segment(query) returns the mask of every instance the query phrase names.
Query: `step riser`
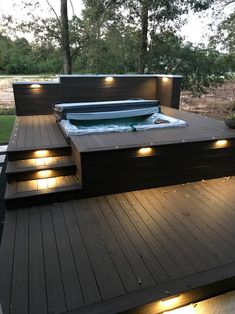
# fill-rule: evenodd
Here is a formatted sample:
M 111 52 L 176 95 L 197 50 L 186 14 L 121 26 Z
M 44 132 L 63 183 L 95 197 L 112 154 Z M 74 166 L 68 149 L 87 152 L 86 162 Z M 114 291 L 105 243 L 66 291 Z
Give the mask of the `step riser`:
M 52 177 L 68 175 L 76 174 L 76 165 L 71 165 L 69 166 L 61 166 L 57 168 L 52 169 L 48 168 L 44 168 L 43 170 L 29 170 L 31 171 L 26 170 L 18 172 L 8 173 L 6 173 L 8 183 L 15 181 L 23 181 L 39 179 L 46 178 L 52 178 Z M 46 172 L 42 172 L 44 171 L 48 171 L 48 173 Z
M 8 211 L 10 209 L 15 209 L 27 207 L 37 205 L 49 204 L 56 203 L 62 201 L 67 201 L 73 199 L 77 199 L 81 197 L 82 197 L 82 193 L 81 190 L 77 189 L 78 190 L 70 190 L 57 192 L 46 194 L 42 194 L 25 197 L 23 198 L 17 197 L 13 199 L 7 199 L 5 200 Z M 80 195 L 81 192 L 81 196 Z
M 46 151 L 46 156 L 39 156 L 34 152 L 38 152 L 36 150 L 18 151 L 10 152 L 9 150 L 7 153 L 8 160 L 11 161 L 21 160 L 34 158 L 47 157 L 51 157 L 62 156 L 71 155 L 71 147 L 61 147 L 63 148 L 58 148 L 48 149 L 44 148 L 40 150 Z

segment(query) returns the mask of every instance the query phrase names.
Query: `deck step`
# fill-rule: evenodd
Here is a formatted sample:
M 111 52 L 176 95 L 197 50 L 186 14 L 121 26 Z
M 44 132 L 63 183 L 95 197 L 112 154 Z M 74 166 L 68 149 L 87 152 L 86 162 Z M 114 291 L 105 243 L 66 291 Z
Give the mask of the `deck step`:
M 71 155 L 71 147 L 67 145 L 66 146 L 56 147 L 51 148 L 53 147 L 46 148 L 48 147 L 43 147 L 39 149 L 30 149 L 32 148 L 22 150 L 18 149 L 19 150 L 12 150 L 12 152 L 9 148 L 7 151 L 8 161 L 13 161 L 27 159 L 38 158 L 47 157 L 62 156 Z
M 55 202 L 68 200 L 76 197 L 78 193 L 81 189 L 81 185 L 76 175 L 70 175 L 68 176 L 60 176 L 46 179 L 42 179 L 22 181 L 17 182 L 15 181 L 7 184 L 6 188 L 5 197 L 6 204 L 8 209 L 25 207 L 34 205 L 38 204 L 51 203 Z
M 76 170 L 76 166 L 74 162 L 70 156 L 55 156 L 57 157 L 36 158 L 28 159 L 13 161 L 8 162 L 6 170 L 6 174 L 8 182 L 16 181 L 29 180 L 61 176 L 75 174 Z

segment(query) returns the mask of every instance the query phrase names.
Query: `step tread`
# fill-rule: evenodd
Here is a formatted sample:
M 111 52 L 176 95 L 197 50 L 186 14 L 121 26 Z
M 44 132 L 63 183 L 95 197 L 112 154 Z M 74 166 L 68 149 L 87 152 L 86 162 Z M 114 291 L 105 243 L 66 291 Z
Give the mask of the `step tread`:
M 52 169 L 68 166 L 72 166 L 76 164 L 74 162 L 71 157 L 72 156 L 59 156 L 55 157 L 40 158 L 34 159 L 26 159 L 14 161 L 8 161 L 6 170 L 6 174 L 10 173 L 29 172 L 41 170 Z
M 61 176 L 48 179 L 42 179 L 23 181 L 8 183 L 6 189 L 5 195 L 5 199 L 24 198 L 36 195 L 43 194 L 47 194 L 65 191 L 73 190 L 77 189 L 81 189 L 81 185 L 76 175 L 70 175 L 68 176 Z

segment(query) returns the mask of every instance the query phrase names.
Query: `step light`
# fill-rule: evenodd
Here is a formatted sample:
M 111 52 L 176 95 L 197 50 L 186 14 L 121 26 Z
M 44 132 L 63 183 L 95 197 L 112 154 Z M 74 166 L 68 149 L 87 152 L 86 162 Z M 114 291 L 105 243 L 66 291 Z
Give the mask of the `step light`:
M 49 151 L 47 150 L 38 150 L 34 152 L 34 156 L 38 158 L 40 158 L 47 157 L 49 153 Z
M 167 77 L 162 77 L 162 81 L 165 83 L 169 82 L 169 78 Z
M 217 140 L 215 143 L 216 147 L 220 148 L 225 147 L 227 146 L 228 142 L 227 140 Z
M 37 180 L 38 188 L 40 190 L 49 188 L 48 187 L 48 180 L 46 179 L 39 179 L 41 180 Z
M 106 82 L 110 83 L 114 81 L 114 77 L 110 76 L 106 76 L 108 77 L 105 77 L 105 82 Z
M 31 88 L 36 89 L 40 88 L 42 86 L 39 84 L 31 84 Z
M 34 159 L 35 163 L 35 166 L 44 166 L 49 165 L 53 163 L 53 161 L 52 157 L 48 157 L 44 158 L 36 158 Z
M 53 171 L 51 170 L 42 170 L 37 172 L 37 176 L 40 178 L 47 178 L 53 175 Z
M 179 304 L 180 299 L 180 295 L 176 295 L 176 296 L 171 297 L 163 299 L 162 301 L 161 299 L 161 304 L 163 308 L 164 306 L 164 309 L 168 308 L 172 308 L 178 306 Z
M 150 147 L 142 147 L 144 148 L 140 148 L 138 151 L 138 155 L 144 156 L 148 156 L 152 153 L 153 149 Z

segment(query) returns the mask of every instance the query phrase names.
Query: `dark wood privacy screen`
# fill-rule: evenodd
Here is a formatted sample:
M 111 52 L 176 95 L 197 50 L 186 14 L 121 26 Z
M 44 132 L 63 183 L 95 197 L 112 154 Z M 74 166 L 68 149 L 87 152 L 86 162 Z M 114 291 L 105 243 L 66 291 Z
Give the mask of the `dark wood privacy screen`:
M 161 104 L 168 107 L 177 108 L 179 107 L 181 76 L 147 75 L 116 75 L 112 76 L 100 75 L 88 75 L 78 76 L 73 75 L 69 76 L 60 76 L 58 82 L 41 82 L 13 83 L 13 87 L 16 107 L 16 114 L 20 116 L 25 115 L 52 114 L 52 105 L 56 103 L 80 102 L 91 101 L 114 100 L 121 100 L 133 98 L 154 99 L 160 100 Z

